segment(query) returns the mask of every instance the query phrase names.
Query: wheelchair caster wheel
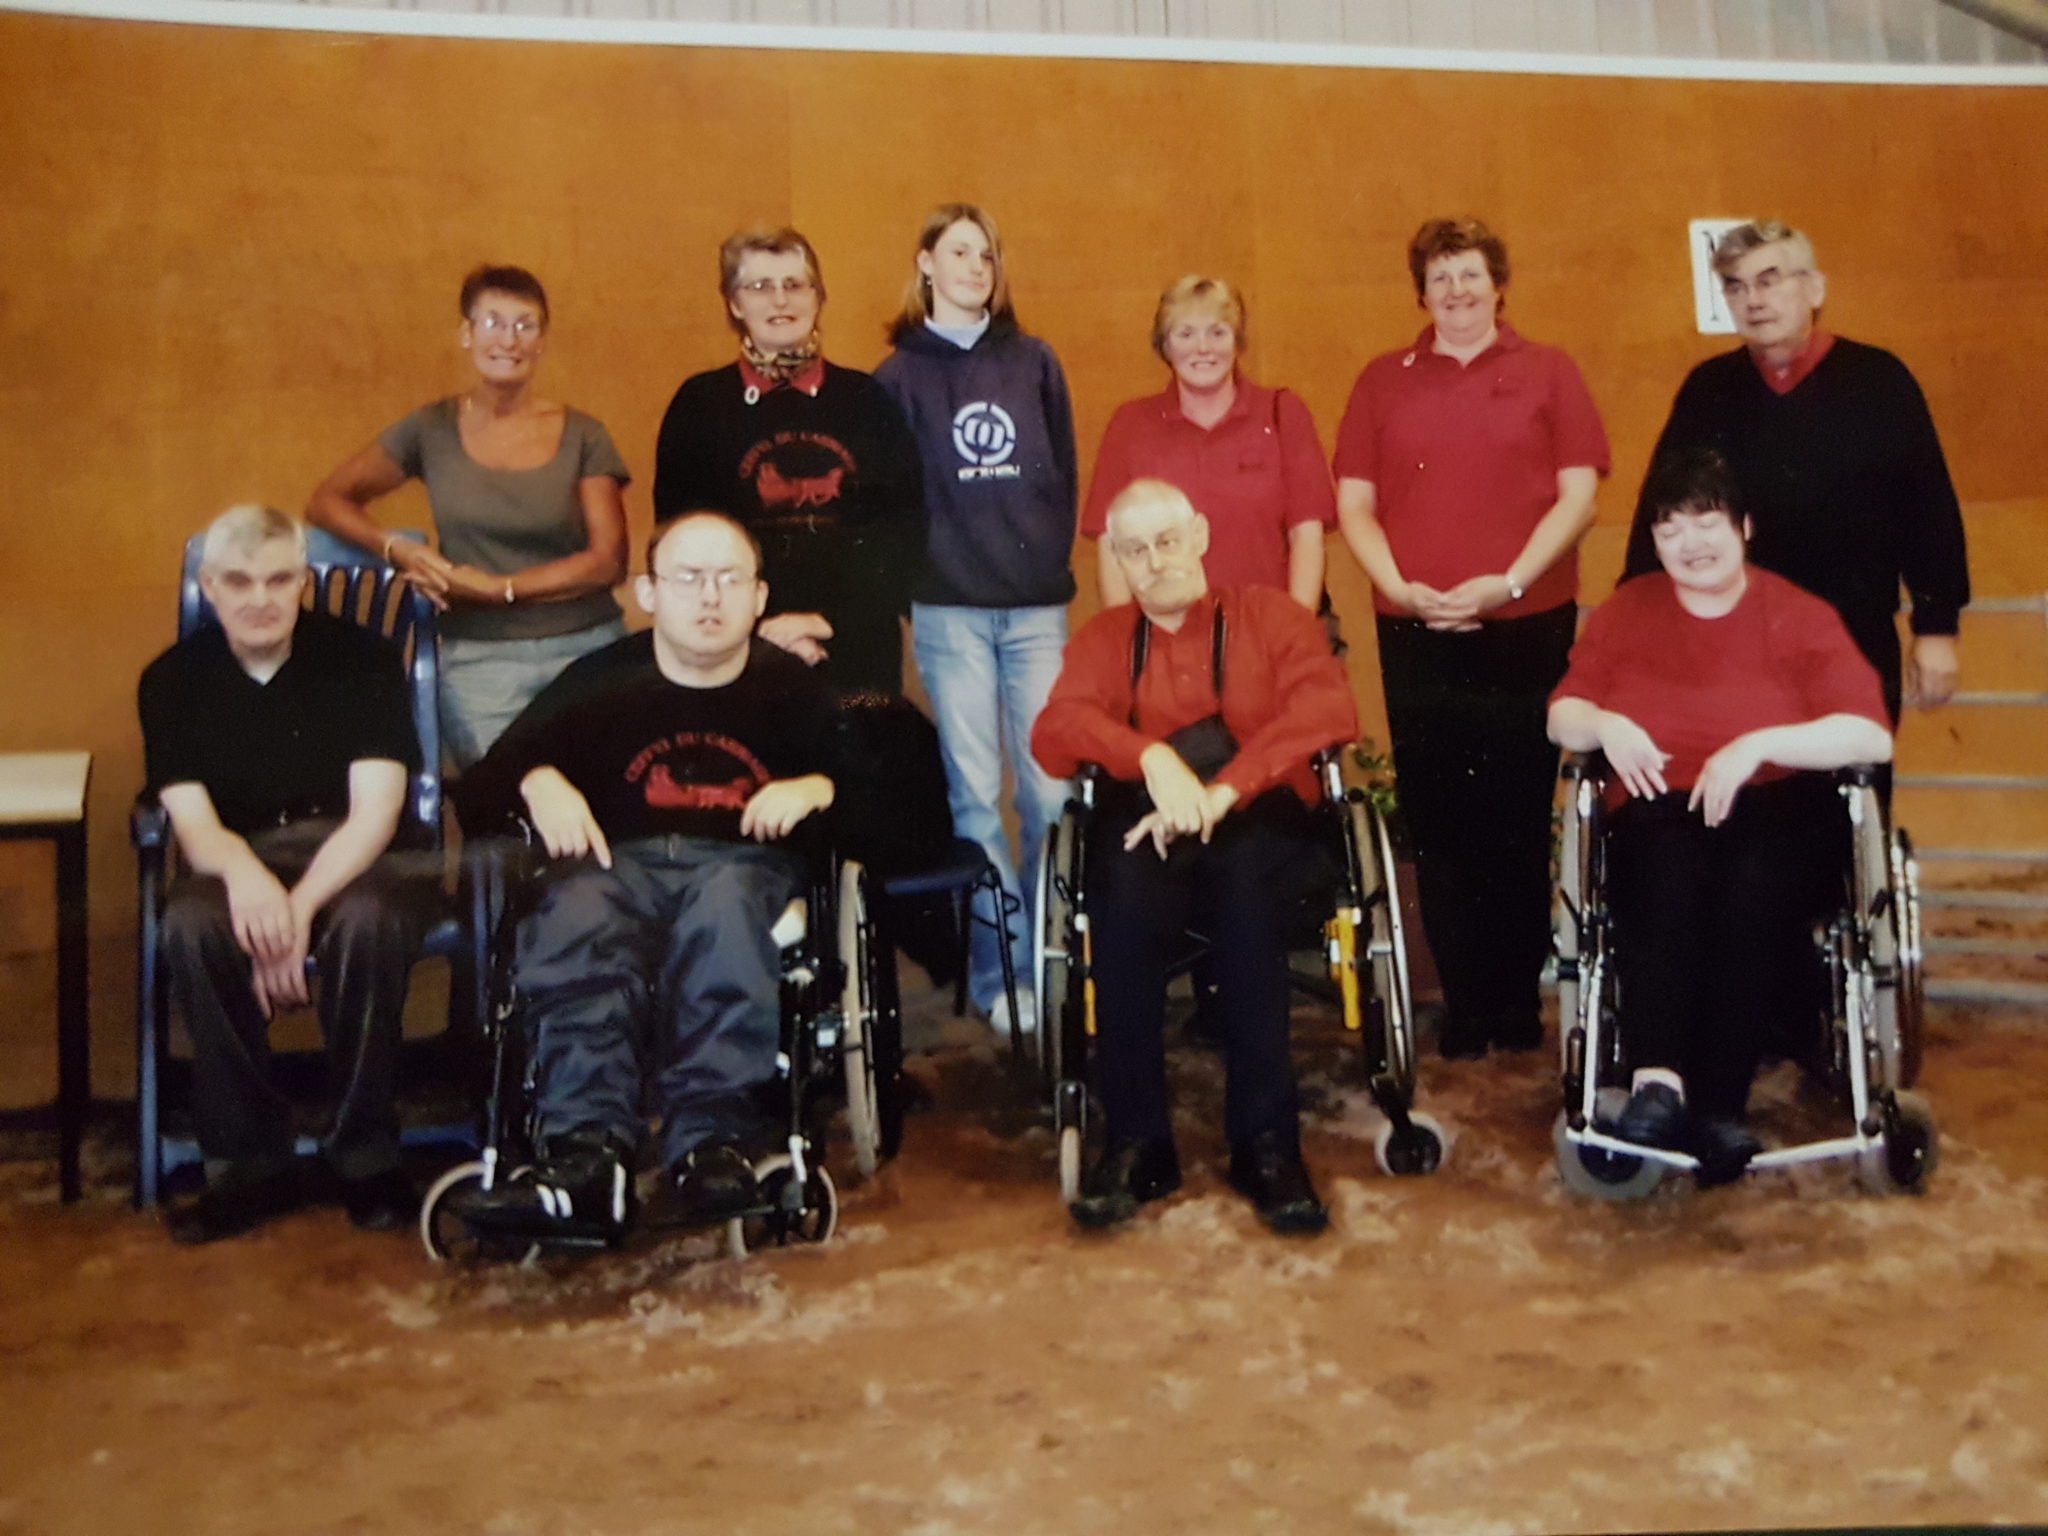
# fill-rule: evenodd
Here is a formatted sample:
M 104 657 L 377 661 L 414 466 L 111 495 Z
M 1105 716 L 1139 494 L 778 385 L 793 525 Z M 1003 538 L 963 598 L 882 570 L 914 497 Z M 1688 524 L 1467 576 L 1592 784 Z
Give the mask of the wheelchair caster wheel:
M 782 1246 L 792 1241 L 814 1244 L 828 1241 L 836 1229 L 838 1206 L 836 1186 L 823 1165 L 812 1163 L 797 1205 L 785 1204 L 792 1178 L 788 1155 L 778 1153 L 755 1166 L 766 1209 L 762 1214 L 736 1218 L 727 1223 L 727 1247 L 730 1257 L 743 1258 L 751 1250 L 771 1245 Z
M 1652 1159 L 1620 1154 L 1589 1146 L 1575 1145 L 1568 1138 L 1568 1117 L 1561 1111 L 1554 1124 L 1553 1137 L 1556 1159 L 1563 1182 L 1575 1195 L 1616 1202 L 1645 1198 L 1662 1181 L 1666 1166 Z
M 486 1167 L 482 1161 L 469 1161 L 448 1169 L 430 1187 L 421 1201 L 419 1232 L 428 1258 L 436 1263 L 465 1264 L 488 1262 L 524 1263 L 537 1256 L 540 1244 L 496 1236 L 485 1238 L 473 1232 L 462 1213 L 468 1202 L 482 1192 Z
M 1438 1170 L 1448 1150 L 1449 1138 L 1442 1124 L 1427 1113 L 1410 1111 L 1406 1131 L 1399 1131 L 1391 1121 L 1384 1122 L 1374 1134 L 1373 1149 L 1376 1163 L 1384 1174 L 1401 1177 L 1425 1176 Z
M 1928 1102 L 1917 1093 L 1901 1091 L 1880 1105 L 1882 1146 L 1868 1157 L 1865 1166 L 1868 1180 L 1881 1192 L 1919 1193 L 1938 1164 L 1938 1134 Z
M 1079 1198 L 1081 1178 L 1082 1152 L 1082 1135 L 1079 1127 L 1070 1125 L 1060 1129 L 1058 1146 L 1060 1197 L 1063 1206 L 1070 1206 Z

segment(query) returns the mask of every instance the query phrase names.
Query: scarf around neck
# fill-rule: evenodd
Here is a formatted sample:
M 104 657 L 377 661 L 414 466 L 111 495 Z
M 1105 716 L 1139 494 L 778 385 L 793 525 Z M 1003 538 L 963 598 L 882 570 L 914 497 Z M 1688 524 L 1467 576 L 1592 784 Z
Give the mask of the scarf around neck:
M 757 347 L 750 335 L 741 335 L 741 355 L 758 374 L 776 384 L 785 383 L 816 361 L 820 353 L 821 343 L 819 333 L 815 330 L 794 348 L 777 353 L 764 352 Z

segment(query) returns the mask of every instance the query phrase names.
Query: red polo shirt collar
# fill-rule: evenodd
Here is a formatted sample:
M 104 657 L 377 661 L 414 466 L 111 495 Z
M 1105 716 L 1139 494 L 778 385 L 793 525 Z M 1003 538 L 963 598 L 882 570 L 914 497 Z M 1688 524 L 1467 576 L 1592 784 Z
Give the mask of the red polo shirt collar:
M 780 387 L 792 387 L 814 398 L 820 391 L 825 375 L 825 362 L 821 355 L 785 381 L 773 380 L 760 373 L 743 355 L 738 362 L 743 386 L 748 392 L 749 403 Z
M 1241 372 L 1233 371 L 1234 396 L 1223 416 L 1212 426 L 1206 429 L 1196 427 L 1183 413 L 1178 382 L 1170 382 L 1165 391 L 1155 398 L 1161 420 L 1167 422 L 1184 422 L 1194 430 L 1218 431 L 1225 423 L 1246 418 L 1250 409 L 1249 390 Z
M 1750 351 L 1751 358 L 1767 386 L 1777 395 L 1788 394 L 1809 376 L 1831 349 L 1835 339 L 1830 333 L 1815 328 L 1800 351 L 1782 371 L 1774 371 L 1755 350 Z
M 1487 348 L 1466 363 L 1434 349 L 1436 334 L 1434 323 L 1426 323 L 1418 335 L 1414 347 L 1403 359 L 1403 366 L 1414 366 L 1419 360 L 1430 360 L 1454 366 L 1469 368 L 1494 353 L 1517 350 L 1525 344 L 1506 319 L 1496 319 L 1496 338 Z

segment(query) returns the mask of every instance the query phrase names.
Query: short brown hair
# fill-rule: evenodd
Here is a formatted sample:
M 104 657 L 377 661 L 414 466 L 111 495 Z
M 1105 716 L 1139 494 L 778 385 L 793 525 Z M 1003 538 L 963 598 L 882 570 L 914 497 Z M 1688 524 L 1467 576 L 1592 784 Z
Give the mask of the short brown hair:
M 1434 219 L 1424 223 L 1410 242 L 1408 261 L 1418 300 L 1425 294 L 1427 266 L 1435 259 L 1472 250 L 1481 252 L 1496 290 L 1505 292 L 1510 280 L 1510 266 L 1506 245 L 1482 220 L 1472 217 Z
M 738 231 L 728 237 L 720 246 L 720 291 L 724 300 L 728 324 L 739 335 L 746 336 L 745 324 L 731 313 L 730 303 L 735 294 L 739 272 L 745 256 L 750 253 L 801 254 L 821 307 L 828 296 L 814 247 L 799 231 L 789 226 L 752 226 Z
M 1237 352 L 1242 355 L 1248 345 L 1248 315 L 1241 293 L 1225 279 L 1189 274 L 1170 285 L 1160 294 L 1152 325 L 1151 342 L 1154 352 L 1166 361 L 1165 341 L 1178 311 L 1199 304 L 1213 306 L 1231 328 Z
M 1000 235 L 994 220 L 980 206 L 960 201 L 941 204 L 929 213 L 921 226 L 915 253 L 932 253 L 946 230 L 962 220 L 976 225 L 988 243 L 994 268 L 994 282 L 988 304 L 988 318 L 1016 320 Z M 932 313 L 930 280 L 916 266 L 915 257 L 901 312 L 887 325 L 887 339 L 893 344 L 923 326 Z
M 459 312 L 465 320 L 469 319 L 476 303 L 484 292 L 496 291 L 530 302 L 539 309 L 544 326 L 549 320 L 549 305 L 544 288 L 532 273 L 518 266 L 486 263 L 473 268 L 463 280 L 459 298 Z
M 755 562 L 755 577 L 760 577 L 764 560 L 764 551 L 757 535 L 741 520 L 725 510 L 711 507 L 691 507 L 661 520 L 652 531 L 646 546 L 646 568 L 649 575 L 655 575 L 655 558 L 659 548 L 666 538 L 678 525 L 687 520 L 708 518 L 726 524 L 735 531 L 751 551 Z

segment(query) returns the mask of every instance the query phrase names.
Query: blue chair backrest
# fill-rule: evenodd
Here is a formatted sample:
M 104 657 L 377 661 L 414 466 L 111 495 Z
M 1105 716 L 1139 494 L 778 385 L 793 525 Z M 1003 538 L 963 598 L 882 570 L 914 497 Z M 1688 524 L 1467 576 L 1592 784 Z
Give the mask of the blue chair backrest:
M 440 848 L 442 790 L 438 703 L 438 643 L 435 612 L 430 602 L 378 557 L 318 529 L 308 529 L 308 559 L 312 576 L 307 607 L 366 626 L 398 644 L 405 653 L 414 723 L 423 765 L 409 785 L 409 811 L 419 830 Z M 198 584 L 204 534 L 194 534 L 185 543 L 179 595 L 178 634 L 182 639 L 203 625 L 219 622 Z M 423 534 L 402 529 L 405 536 L 423 540 Z

